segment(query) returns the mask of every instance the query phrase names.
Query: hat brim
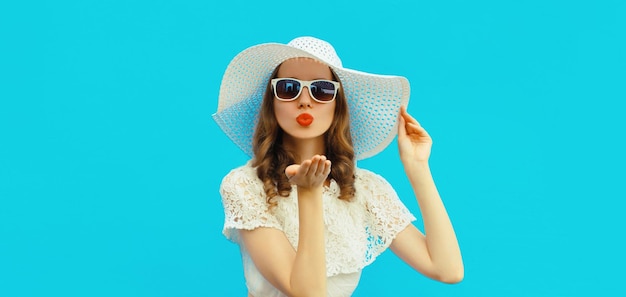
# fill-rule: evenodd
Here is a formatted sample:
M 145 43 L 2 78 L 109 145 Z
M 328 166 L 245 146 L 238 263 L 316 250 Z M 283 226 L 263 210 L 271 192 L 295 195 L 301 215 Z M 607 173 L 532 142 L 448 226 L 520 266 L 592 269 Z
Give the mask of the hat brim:
M 308 52 L 288 45 L 276 43 L 267 43 L 248 48 L 240 53 L 229 63 L 221 83 L 217 113 L 212 115 L 217 124 L 232 141 L 249 156 L 253 157 L 252 138 L 258 119 L 261 103 L 272 72 L 283 62 L 291 58 L 308 57 L 325 63 L 334 71 L 341 83 L 349 108 L 351 131 L 356 160 L 360 160 L 373 156 L 382 151 L 392 142 L 397 133 L 399 106 L 407 106 L 410 95 L 410 86 L 406 77 L 372 74 L 336 66 L 323 59 Z

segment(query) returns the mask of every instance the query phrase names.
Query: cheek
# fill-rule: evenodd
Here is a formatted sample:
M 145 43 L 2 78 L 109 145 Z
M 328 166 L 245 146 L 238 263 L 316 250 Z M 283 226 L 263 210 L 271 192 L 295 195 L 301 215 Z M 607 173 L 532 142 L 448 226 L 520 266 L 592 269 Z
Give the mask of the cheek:
M 282 111 L 281 105 L 277 104 L 274 104 L 274 113 L 277 114 L 281 113 Z
M 329 121 L 331 121 L 335 118 L 334 117 L 336 106 L 336 104 L 331 104 L 333 105 L 329 105 L 326 111 L 323 113 Z
M 284 122 L 289 113 L 287 106 L 284 104 L 274 104 L 274 116 L 281 127 Z

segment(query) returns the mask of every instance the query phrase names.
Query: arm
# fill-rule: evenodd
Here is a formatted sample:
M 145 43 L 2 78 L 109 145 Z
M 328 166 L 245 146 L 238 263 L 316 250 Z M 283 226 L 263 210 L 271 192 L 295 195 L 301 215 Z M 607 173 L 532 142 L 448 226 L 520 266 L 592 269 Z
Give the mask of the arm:
M 330 171 L 330 162 L 322 156 L 315 156 L 310 160 L 304 161 L 300 167 L 289 167 L 287 174 L 291 176 L 290 181 L 298 186 L 299 229 L 298 246 L 297 251 L 293 249 L 283 232 L 272 228 L 261 228 L 240 231 L 243 242 L 257 268 L 266 279 L 275 287 L 288 296 L 327 296 L 326 281 L 325 248 L 322 196 L 322 186 Z
M 442 201 L 437 190 L 429 168 L 428 163 L 432 141 L 425 129 L 421 127 L 417 121 L 407 113 L 406 109 L 402 106 L 400 117 L 398 140 L 401 159 L 417 200 L 424 222 L 425 236 L 415 226 L 411 225 L 399 233 L 392 243 L 391 248 L 400 258 L 412 267 L 427 276 L 448 283 L 457 283 L 463 279 L 464 270 L 461 254 L 454 230 Z

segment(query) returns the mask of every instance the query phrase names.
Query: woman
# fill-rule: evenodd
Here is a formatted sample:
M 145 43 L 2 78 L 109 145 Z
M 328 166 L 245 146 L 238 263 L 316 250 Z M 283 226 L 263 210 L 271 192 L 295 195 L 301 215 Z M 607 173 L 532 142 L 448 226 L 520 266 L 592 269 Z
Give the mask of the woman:
M 404 77 L 375 75 L 343 68 L 332 46 L 326 42 L 312 37 L 300 37 L 287 44 L 264 44 L 249 48 L 235 57 L 226 70 L 220 91 L 220 101 L 214 118 L 227 135 L 253 159 L 245 165 L 234 169 L 224 178 L 220 189 L 225 212 L 224 235 L 240 245 L 249 296 L 350 296 L 358 283 L 362 269 L 388 247 L 411 267 L 429 277 L 447 283 L 457 283 L 463 279 L 463 263 L 454 231 L 429 170 L 428 162 L 432 141 L 428 134 L 406 110 L 409 93 L 408 81 Z M 369 171 L 356 167 L 356 160 L 372 156 L 381 151 L 392 141 L 397 132 L 400 158 L 413 189 L 423 217 L 426 236 L 411 223 L 415 219 L 383 178 Z

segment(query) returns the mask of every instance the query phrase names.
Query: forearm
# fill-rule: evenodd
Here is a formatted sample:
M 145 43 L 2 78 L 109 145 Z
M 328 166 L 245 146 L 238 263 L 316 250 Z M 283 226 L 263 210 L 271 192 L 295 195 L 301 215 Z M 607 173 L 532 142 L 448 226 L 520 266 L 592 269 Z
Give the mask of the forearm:
M 405 170 L 415 194 L 422 215 L 426 238 L 426 243 L 433 265 L 439 272 L 453 274 L 462 273 L 463 269 L 462 257 L 456 236 L 453 227 L 443 203 L 438 192 L 427 162 L 415 162 L 405 165 Z
M 301 293 L 308 296 L 326 296 L 326 270 L 323 207 L 321 196 L 322 195 L 321 188 L 313 190 L 298 189 L 299 221 L 299 231 L 298 246 L 291 277 L 291 286 L 294 293 Z

